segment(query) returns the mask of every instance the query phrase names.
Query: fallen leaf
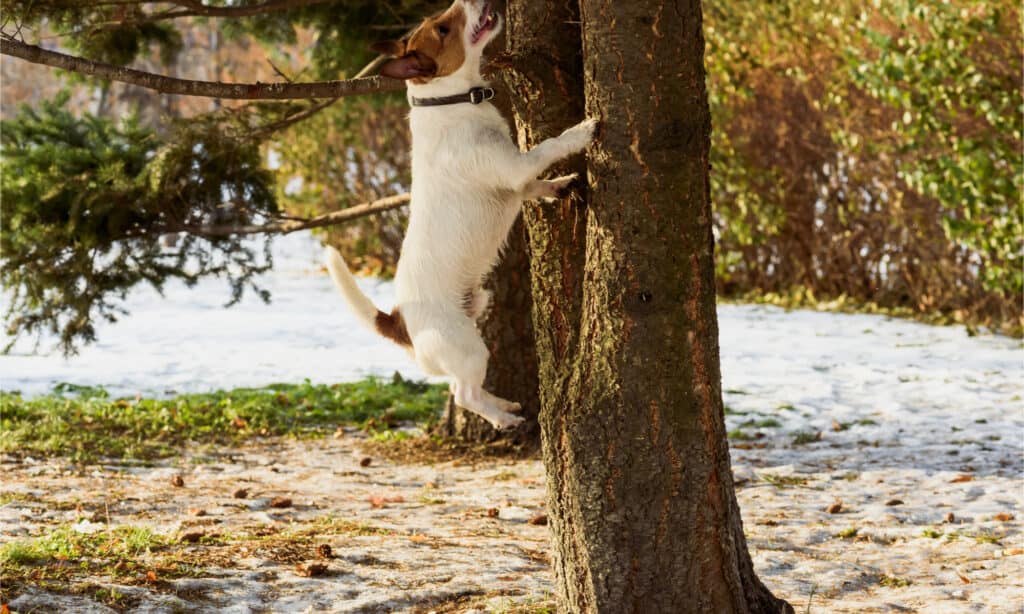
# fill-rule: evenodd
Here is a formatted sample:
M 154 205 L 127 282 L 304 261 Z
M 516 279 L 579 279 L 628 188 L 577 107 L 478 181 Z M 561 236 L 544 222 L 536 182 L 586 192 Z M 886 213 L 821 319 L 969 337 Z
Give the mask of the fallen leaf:
M 205 535 L 204 531 L 193 531 L 182 534 L 179 538 L 179 541 L 189 543 L 196 543 L 200 541 Z
M 993 519 L 999 521 L 1004 522 L 1008 522 L 1014 520 L 1015 516 L 1011 514 L 1007 513 L 999 513 L 994 516 Z
M 970 584 L 971 582 L 969 578 L 965 575 L 959 572 L 957 572 L 960 579 L 964 584 Z
M 373 508 L 381 508 L 386 507 L 386 504 L 391 503 L 404 503 L 404 497 L 400 496 L 380 497 L 382 496 L 372 496 L 368 498 L 368 500 Z
M 171 482 L 172 486 L 177 487 L 184 487 L 185 484 L 183 476 L 177 474 L 171 477 Z
M 292 499 L 288 497 L 282 497 L 276 497 L 270 501 L 269 505 L 273 508 L 288 508 L 292 506 Z
M 528 520 L 528 524 L 532 525 L 543 526 L 548 525 L 548 519 L 546 514 L 540 514 L 532 517 Z
M 963 474 L 951 480 L 951 483 L 960 483 L 969 482 L 973 480 L 973 475 L 967 474 Z
M 954 522 L 955 522 L 955 517 L 954 513 L 950 512 L 945 515 L 944 520 L 945 523 L 950 524 Z
M 206 516 L 207 512 L 200 508 L 189 508 L 187 511 L 188 514 L 192 516 L 199 517 Z
M 842 500 L 838 500 L 826 508 L 827 513 L 832 514 L 836 514 L 841 512 L 843 508 Z
M 247 421 L 240 417 L 235 417 L 232 421 L 233 426 L 238 429 L 244 429 L 248 427 Z
M 323 576 L 327 572 L 328 568 L 327 565 L 320 563 L 311 563 L 307 565 L 300 564 L 296 568 L 296 570 L 299 575 L 310 578 Z
M 1024 549 L 1020 548 L 1012 548 L 1010 549 L 1006 549 L 1003 551 L 1005 556 L 1013 556 L 1020 555 L 1024 554 Z
M 146 581 L 149 582 L 155 582 L 159 579 L 158 578 L 156 571 L 152 570 L 148 570 L 146 574 Z
M 899 499 L 890 499 L 892 500 L 888 500 L 885 504 L 887 506 L 894 506 L 903 505 L 904 503 L 905 502 Z
M 361 467 L 369 467 L 372 463 L 372 458 L 370 457 L 365 457 L 360 460 L 360 463 L 359 463 Z
M 317 548 L 317 555 L 321 558 L 332 558 L 332 549 L 330 545 L 326 544 L 320 544 Z
M 0 604 L 0 614 L 10 614 L 9 606 L 6 604 Z
M 498 508 L 490 508 L 486 511 L 486 515 L 491 518 L 495 518 L 499 517 L 499 512 Z
M 429 541 L 428 537 L 422 534 L 415 534 L 410 537 L 410 541 L 417 543 L 423 543 Z
M 249 490 L 246 488 L 241 488 L 234 491 L 232 496 L 237 499 L 246 499 L 249 494 Z

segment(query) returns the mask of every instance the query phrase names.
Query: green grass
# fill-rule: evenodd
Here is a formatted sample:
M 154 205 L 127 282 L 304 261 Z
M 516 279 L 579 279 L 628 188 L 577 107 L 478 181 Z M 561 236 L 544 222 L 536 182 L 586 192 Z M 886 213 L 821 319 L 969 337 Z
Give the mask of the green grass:
M 238 444 L 251 437 L 268 436 L 316 437 L 331 433 L 340 425 L 357 425 L 382 432 L 400 421 L 428 422 L 435 419 L 444 404 L 446 393 L 444 386 L 402 381 L 388 382 L 371 378 L 362 382 L 332 385 L 276 384 L 261 388 L 246 388 L 202 394 L 181 395 L 170 399 L 113 399 L 101 388 L 60 385 L 50 395 L 24 400 L 20 395 L 0 392 L 0 452 L 49 456 L 63 456 L 79 462 L 90 462 L 102 457 L 150 459 L 173 455 L 187 443 L 214 444 Z
M 804 486 L 808 484 L 808 479 L 800 476 L 786 476 L 764 473 L 759 475 L 760 479 L 778 488 L 783 488 L 795 486 Z
M 750 427 L 763 428 L 778 428 L 782 426 L 782 423 L 778 420 L 774 418 L 765 418 L 756 420 L 751 419 L 744 422 L 739 426 L 742 428 Z
M 11 565 L 20 566 L 39 564 L 57 560 L 73 560 L 98 558 L 120 560 L 129 558 L 166 546 L 169 540 L 145 527 L 123 526 L 88 534 L 76 532 L 72 526 L 62 525 L 39 537 L 31 539 L 14 541 L 0 546 L 0 566 L 6 568 Z
M 913 583 L 908 579 L 890 575 L 883 575 L 879 580 L 879 585 L 889 588 L 898 588 L 907 587 Z
M 820 437 L 818 433 L 802 431 L 794 433 L 792 445 L 803 445 L 816 442 L 820 440 Z

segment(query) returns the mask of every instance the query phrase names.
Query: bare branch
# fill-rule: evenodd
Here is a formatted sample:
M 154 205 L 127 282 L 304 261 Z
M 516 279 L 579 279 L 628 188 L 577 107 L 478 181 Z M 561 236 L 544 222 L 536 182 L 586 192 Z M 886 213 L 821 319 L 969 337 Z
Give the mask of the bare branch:
M 29 61 L 107 80 L 123 82 L 168 94 L 228 99 L 299 99 L 332 98 L 402 90 L 402 81 L 380 77 L 371 77 L 337 81 L 306 83 L 233 83 L 198 81 L 175 78 L 85 59 L 45 49 L 5 37 L 0 39 L 0 53 Z
M 176 17 L 187 16 L 232 17 L 243 17 L 294 9 L 314 5 L 327 3 L 335 0 L 269 0 L 260 4 L 241 6 L 209 6 L 197 1 L 183 0 L 171 0 L 172 3 L 188 9 L 171 14 Z
M 350 207 L 345 209 L 309 219 L 292 220 L 261 225 L 245 226 L 178 226 L 167 228 L 167 232 L 184 232 L 195 235 L 212 238 L 234 235 L 268 234 L 288 234 L 297 231 L 334 225 L 402 207 L 410 201 L 410 194 L 402 194 Z

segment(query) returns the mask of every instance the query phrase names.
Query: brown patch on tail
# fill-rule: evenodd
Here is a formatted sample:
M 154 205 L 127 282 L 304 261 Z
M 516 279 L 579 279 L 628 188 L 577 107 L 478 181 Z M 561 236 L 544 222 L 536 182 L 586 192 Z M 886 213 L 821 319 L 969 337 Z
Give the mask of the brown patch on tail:
M 375 319 L 375 325 L 378 333 L 402 346 L 411 347 L 412 343 L 403 318 L 398 308 L 396 306 L 389 315 L 379 310 Z

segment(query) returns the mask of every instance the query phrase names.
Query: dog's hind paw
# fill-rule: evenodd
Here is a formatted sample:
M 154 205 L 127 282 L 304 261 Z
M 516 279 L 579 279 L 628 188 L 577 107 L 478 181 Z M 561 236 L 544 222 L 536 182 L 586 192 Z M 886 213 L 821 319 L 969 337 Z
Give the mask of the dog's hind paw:
M 496 415 L 489 418 L 488 420 L 496 430 L 509 430 L 517 427 L 524 422 L 524 418 L 506 412 L 502 412 L 502 415 Z

